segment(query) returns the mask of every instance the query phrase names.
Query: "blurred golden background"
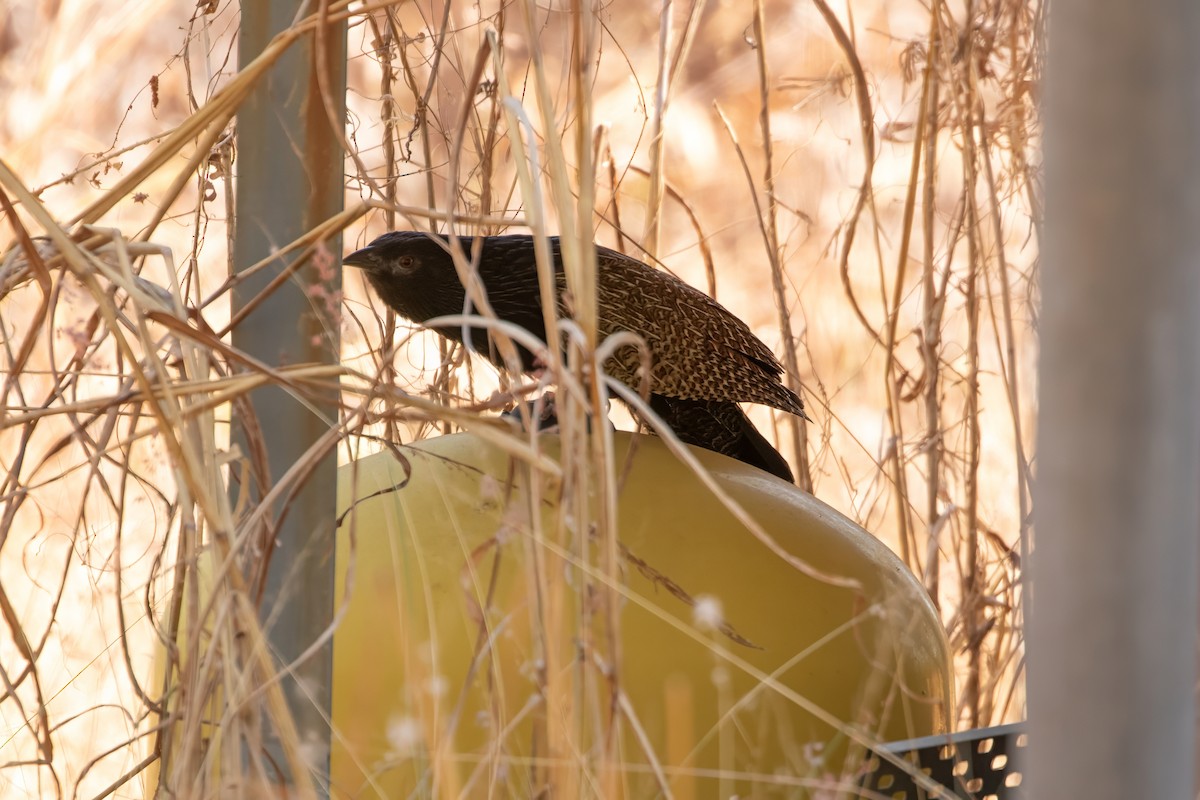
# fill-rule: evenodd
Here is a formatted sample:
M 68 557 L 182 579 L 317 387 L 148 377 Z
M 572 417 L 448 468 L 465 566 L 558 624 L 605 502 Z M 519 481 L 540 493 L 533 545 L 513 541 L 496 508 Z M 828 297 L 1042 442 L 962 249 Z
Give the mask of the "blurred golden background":
M 647 254 L 739 315 L 796 373 L 813 423 L 795 435 L 786 416 L 755 406 L 749 412 L 814 493 L 887 543 L 921 578 L 941 612 L 957 659 L 960 728 L 1024 718 L 1021 558 L 1031 523 L 1040 181 L 1035 87 L 1042 67 L 1042 4 L 1009 0 L 929 4 L 873 0 L 845 3 L 720 0 L 657 4 L 616 0 L 596 7 L 598 42 L 587 91 L 592 105 L 596 242 Z M 98 797 L 142 763 L 154 732 L 146 679 L 158 640 L 148 609 L 162 610 L 176 538 L 192 521 L 179 470 L 147 410 L 131 400 L 133 367 L 109 336 L 96 294 L 61 266 L 40 277 L 18 259 L 16 228 L 6 208 L 0 236 L 0 316 L 5 344 L 0 537 L 0 671 L 0 795 Z M 233 124 L 221 126 L 207 152 L 196 153 L 194 137 L 168 153 L 160 145 L 235 78 L 238 7 L 230 2 L 10 0 L 0 14 L 0 159 L 68 233 L 82 213 L 114 241 L 146 239 L 156 247 L 138 265 L 141 277 L 187 303 L 217 333 L 229 323 L 229 227 L 237 162 Z M 428 224 L 396 213 L 395 206 L 457 210 L 466 217 L 519 218 L 524 210 L 494 80 L 525 105 L 541 140 L 575 136 L 571 5 L 538 4 L 531 27 L 516 4 L 418 2 L 350 4 L 346 200 L 373 204 L 343 232 L 346 252 L 388 228 Z M 498 387 L 492 370 L 478 358 L 439 371 L 445 352 L 434 337 L 398 327 L 394 360 L 381 362 L 385 312 L 355 271 L 346 272 L 341 310 L 343 364 L 417 394 L 438 390 L 483 401 Z M 381 415 L 346 436 L 340 456 L 379 449 L 365 434 L 397 433 L 404 442 L 453 425 Z M 488 31 L 498 31 L 507 74 L 469 78 Z M 228 448 L 226 384 L 190 389 L 214 397 L 214 459 Z M 535 52 L 552 93 L 556 129 L 546 130 L 534 98 Z M 473 105 L 456 183 L 449 172 L 454 130 L 468 99 Z M 159 167 L 130 193 L 119 182 L 151 158 Z M 28 204 L 18 203 L 17 216 L 35 235 L 45 228 Z M 120 786 L 117 796 L 142 796 L 137 779 Z M 167 346 L 163 364 L 190 357 Z M 119 247 L 100 253 L 120 267 Z

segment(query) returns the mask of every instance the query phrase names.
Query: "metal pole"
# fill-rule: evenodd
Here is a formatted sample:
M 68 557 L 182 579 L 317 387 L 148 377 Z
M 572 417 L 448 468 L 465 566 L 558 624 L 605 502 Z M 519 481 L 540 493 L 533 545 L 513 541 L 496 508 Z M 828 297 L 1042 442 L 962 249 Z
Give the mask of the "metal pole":
M 332 126 L 345 124 L 346 25 L 342 22 L 296 42 L 263 79 L 239 111 L 237 122 L 235 264 L 240 271 L 343 210 L 343 150 Z M 273 518 L 284 517 L 274 531 L 261 611 L 278 662 L 290 664 L 317 640 L 331 622 L 334 602 L 333 535 L 336 495 L 336 451 L 330 450 L 285 508 L 274 508 Z M 340 236 L 324 242 L 328 251 L 309 261 L 233 328 L 233 345 L 268 364 L 337 363 L 338 329 L 335 299 L 340 288 Z M 264 485 L 240 487 L 258 498 L 304 455 L 337 417 L 336 397 L 304 405 L 276 386 L 257 390 L 250 398 L 260 427 L 269 475 Z M 332 649 L 327 646 L 299 665 L 283 686 L 312 770 L 329 774 L 329 716 L 332 682 Z M 277 33 L 291 24 L 301 10 L 310 14 L 315 6 L 300 0 L 266 0 L 241 4 L 239 62 L 250 63 Z M 236 286 L 233 311 L 242 309 L 295 260 L 293 253 Z M 286 764 L 274 731 L 267 731 L 267 746 L 276 766 Z
M 1200 522 L 1200 163 L 1200 6 L 1192 0 L 1152 0 L 1136 3 L 1054 0 L 1051 13 L 1046 91 L 1046 194 L 1037 509 L 1029 635 L 1030 789 L 1034 799 L 1182 798 L 1193 796 L 1194 704 L 1197 628 L 1197 539 Z

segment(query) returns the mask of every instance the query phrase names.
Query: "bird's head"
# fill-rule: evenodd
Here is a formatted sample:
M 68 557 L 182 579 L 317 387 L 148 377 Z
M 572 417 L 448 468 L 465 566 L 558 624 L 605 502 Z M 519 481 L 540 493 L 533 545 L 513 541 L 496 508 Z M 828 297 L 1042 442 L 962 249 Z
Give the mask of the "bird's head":
M 414 321 L 423 322 L 431 317 L 461 312 L 463 291 L 443 237 L 434 237 L 419 231 L 396 231 L 381 235 L 368 245 L 344 257 L 343 264 L 363 269 L 376 292 L 383 301 L 403 316 Z
M 368 245 L 344 257 L 343 264 L 361 268 L 372 274 L 386 275 L 398 280 L 414 276 L 429 267 L 441 267 L 452 264 L 445 248 L 445 237 L 434 238 L 425 233 L 417 231 L 394 231 L 379 236 Z

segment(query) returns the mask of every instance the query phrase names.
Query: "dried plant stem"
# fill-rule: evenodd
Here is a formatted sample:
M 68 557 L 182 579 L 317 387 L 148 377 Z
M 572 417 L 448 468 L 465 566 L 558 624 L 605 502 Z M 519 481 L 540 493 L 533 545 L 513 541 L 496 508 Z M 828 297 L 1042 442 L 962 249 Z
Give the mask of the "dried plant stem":
M 936 127 L 931 131 L 926 127 L 928 116 L 924 113 L 919 113 L 912 151 L 893 289 L 883 341 L 885 362 L 884 371 L 884 386 L 889 416 L 895 444 L 891 454 L 900 508 L 900 545 L 902 557 L 917 575 L 923 572 L 913 531 L 905 509 L 908 497 L 906 468 L 903 447 L 901 404 L 902 375 L 898 374 L 897 343 L 897 332 L 907 273 L 924 142 L 926 136 L 936 137 Z M 926 68 L 919 108 L 925 109 L 930 101 L 935 65 L 929 61 Z M 937 519 L 936 513 L 929 517 L 928 525 L 932 528 Z M 937 486 L 936 473 L 931 473 L 930 485 Z M 927 377 L 936 385 L 936 369 Z M 935 550 L 931 555 L 931 560 L 936 561 L 937 555 Z
M 998 319 L 1003 327 L 1003 338 L 997 333 L 997 348 L 1003 348 L 999 358 L 1004 366 L 1002 370 L 1013 428 L 1015 467 L 1017 490 L 1019 536 L 1030 526 L 1030 488 L 1032 481 L 1031 467 L 1026 456 L 1020 402 L 1019 370 L 1009 276 L 1010 270 L 1003 248 L 995 248 L 1001 304 L 1001 314 L 990 313 L 994 325 Z M 1002 209 L 998 197 L 996 179 L 988 147 L 982 147 L 981 157 L 991 210 L 989 215 L 994 241 L 1004 242 L 1002 227 Z M 972 63 L 969 73 L 976 103 L 971 107 L 977 118 L 976 127 L 984 137 L 986 129 L 983 104 L 979 96 L 977 68 Z M 989 300 L 994 295 L 989 291 Z
M 581 322 L 584 346 L 581 356 L 592 379 L 588 384 L 590 407 L 590 480 L 579 500 L 595 522 L 599 553 L 597 559 L 602 578 L 595 587 L 600 606 L 598 616 L 602 617 L 608 661 L 614 668 L 598 673 L 608 688 L 610 700 L 603 719 L 596 719 L 594 736 L 601 743 L 598 770 L 601 795 L 617 795 L 621 780 L 618 745 L 621 691 L 619 666 L 622 662 L 620 602 L 614 588 L 623 578 L 618 542 L 616 476 L 612 428 L 603 421 L 608 405 L 608 394 L 602 379 L 607 343 L 599 341 L 597 297 L 597 266 L 593 241 L 595 194 L 597 180 L 595 155 L 591 143 L 593 129 L 592 90 L 597 52 L 597 8 L 584 0 L 572 0 L 574 57 L 571 72 L 575 117 L 574 155 L 578 193 L 574 209 L 583 262 L 581 278 L 586 282 L 586 311 L 596 317 L 584 316 Z M 584 614 L 581 626 L 587 638 L 594 641 L 592 615 Z M 579 543 L 584 557 L 591 553 L 587 541 Z
M 396 229 L 397 184 L 400 167 L 397 156 L 397 130 L 396 121 L 394 48 L 403 49 L 403 43 L 395 38 L 395 27 L 392 23 L 393 8 L 382 11 L 383 25 L 379 22 L 381 14 L 370 14 L 368 18 L 379 44 L 378 51 L 380 58 L 380 117 L 383 128 L 381 136 L 385 172 L 381 188 L 388 207 L 383 212 L 385 229 L 389 231 Z M 396 334 L 396 312 L 387 306 L 383 322 L 382 341 L 392 342 Z M 381 380 L 395 385 L 398 377 L 394 362 L 389 359 L 383 365 Z M 391 441 L 401 441 L 395 421 L 390 419 L 385 422 L 384 437 Z
M 844 290 L 856 316 L 875 341 L 883 348 L 889 359 L 894 357 L 894 343 L 884 342 L 861 310 L 853 292 L 849 277 L 849 259 L 859 218 L 868 203 L 874 210 L 874 194 L 872 178 L 876 153 L 874 118 L 866 76 L 852 40 L 825 0 L 813 0 L 848 62 L 853 77 L 860 118 L 864 164 L 863 182 L 853 210 L 846 224 L 840 267 Z M 889 369 L 886 375 L 885 395 L 888 403 L 888 416 L 892 437 L 887 457 L 891 467 L 891 479 L 897 490 L 896 509 L 901 559 L 919 572 L 919 558 L 913 546 L 914 538 L 909 512 L 909 496 L 904 462 L 902 421 L 895 400 L 898 390 L 893 384 Z M 896 280 L 896 292 L 900 290 L 904 264 Z M 876 226 L 876 251 L 880 251 Z M 896 314 L 896 305 L 893 301 L 891 314 Z M 885 299 L 885 314 L 889 313 Z M 889 316 L 889 328 L 894 323 Z
M 920 112 L 923 118 L 924 174 L 922 203 L 923 263 L 922 281 L 923 319 L 921 345 L 925 378 L 924 403 L 926 428 L 924 445 L 926 458 L 926 517 L 930 541 L 926 560 L 925 583 L 935 606 L 941 608 L 940 567 L 941 559 L 938 539 L 943 520 L 939 508 L 939 494 L 941 486 L 941 465 L 943 448 L 941 402 L 940 359 L 941 328 L 945 297 L 935 284 L 936 264 L 934 255 L 938 133 L 937 116 L 940 86 L 937 66 L 941 48 L 937 12 L 930 14 L 929 42 L 925 68 L 925 85 Z
M 649 195 L 647 201 L 647 216 L 642 239 L 642 249 L 653 258 L 658 258 L 664 176 L 663 155 L 665 141 L 663 124 L 669 97 L 670 63 L 668 55 L 674 0 L 664 0 L 659 14 L 658 55 L 657 79 L 651 121 L 649 185 Z
M 27 212 L 36 219 L 63 256 L 67 265 L 97 303 L 97 308 L 123 358 L 133 367 L 132 374 L 142 392 L 149 396 L 157 390 L 162 392 L 162 400 L 149 405 L 158 426 L 161 440 L 167 449 L 182 481 L 180 487 L 185 496 L 198 504 L 218 546 L 227 541 L 225 534 L 232 527 L 223 496 L 213 492 L 202 457 L 188 440 L 175 434 L 186 430 L 179 402 L 169 377 L 171 372 L 158 357 L 152 344 L 146 349 L 147 369 L 125 336 L 110 296 L 100 285 L 96 272 L 119 284 L 125 284 L 131 295 L 141 298 L 149 309 L 161 305 L 129 283 L 127 276 L 108 270 L 79 248 L 57 224 L 5 164 L 0 161 L 0 184 L 20 201 Z M 265 700 L 268 712 L 277 726 L 298 796 L 314 797 L 315 793 L 303 758 L 297 746 L 298 740 L 281 691 L 275 687 L 267 692 Z M 233 574 L 238 630 L 251 637 L 258 633 L 257 615 Z M 251 661 L 250 670 L 259 679 L 266 680 L 274 672 L 266 647 L 252 649 L 261 656 Z M 143 343 L 152 341 L 146 328 L 146 317 L 136 318 L 136 332 Z M 199 637 L 198 622 L 192 636 Z M 194 695 L 198 700 L 207 694 Z
M 767 202 L 765 218 L 759 218 L 771 274 L 771 281 L 779 324 L 784 362 L 786 384 L 798 397 L 801 393 L 799 377 L 800 373 L 788 301 L 784 284 L 785 273 L 781 261 L 777 222 L 778 206 L 775 185 L 775 169 L 770 122 L 770 82 L 766 60 L 767 36 L 763 0 L 755 0 L 754 22 L 760 95 L 760 108 L 759 117 L 764 157 L 764 186 Z M 798 486 L 810 494 L 814 490 L 807 448 L 807 430 L 802 420 L 794 415 L 787 415 L 786 424 L 790 437 L 797 474 Z
M 967 429 L 966 502 L 964 510 L 966 546 L 963 568 L 963 617 L 968 645 L 968 670 L 963 701 L 967 707 L 970 727 L 979 727 L 982 723 L 981 671 L 983 643 L 982 563 L 979 544 L 978 511 L 980 448 L 980 431 L 978 389 L 979 373 L 978 318 L 979 311 L 978 282 L 980 258 L 978 237 L 979 225 L 978 209 L 974 197 L 976 182 L 973 130 L 969 129 L 964 150 L 964 170 L 967 177 L 967 213 L 968 269 L 964 280 L 966 313 L 968 322 L 967 354 L 969 366 L 966 381 L 966 407 L 965 424 Z
M 812 0 L 825 22 L 847 61 L 853 78 L 860 119 L 864 165 L 863 180 L 856 199 L 855 206 L 845 224 L 845 230 L 839 263 L 839 272 L 847 298 L 856 317 L 865 330 L 877 343 L 882 344 L 874 325 L 868 321 L 855 296 L 849 277 L 849 260 L 855 238 L 858 222 L 872 192 L 872 177 L 876 156 L 874 118 L 866 75 L 851 39 L 825 0 Z

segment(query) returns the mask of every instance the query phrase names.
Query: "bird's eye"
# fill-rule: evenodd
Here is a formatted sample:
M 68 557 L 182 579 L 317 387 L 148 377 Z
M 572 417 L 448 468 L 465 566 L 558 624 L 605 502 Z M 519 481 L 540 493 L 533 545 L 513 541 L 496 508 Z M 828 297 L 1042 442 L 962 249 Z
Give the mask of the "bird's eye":
M 406 272 L 413 270 L 416 266 L 416 260 L 414 256 L 410 255 L 403 255 L 398 258 L 397 263 L 399 269 Z

